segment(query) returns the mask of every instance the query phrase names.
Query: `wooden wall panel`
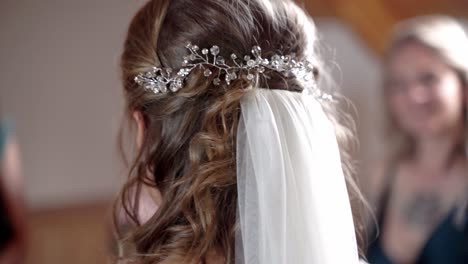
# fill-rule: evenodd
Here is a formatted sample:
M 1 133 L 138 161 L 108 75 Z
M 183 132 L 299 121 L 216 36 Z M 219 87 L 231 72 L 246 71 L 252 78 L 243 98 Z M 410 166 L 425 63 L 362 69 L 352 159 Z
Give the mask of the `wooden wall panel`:
M 468 0 L 433 0 L 417 1 L 395 0 L 304 0 L 304 5 L 312 16 L 318 17 L 323 16 L 334 17 L 341 20 L 349 25 L 367 44 L 376 53 L 381 54 L 385 48 L 389 36 L 395 24 L 404 19 L 411 17 L 430 14 L 444 14 L 459 17 L 463 17 L 468 18 Z
M 29 245 L 26 264 L 81 264 L 108 263 L 108 247 L 109 229 L 107 224 L 109 213 L 109 206 L 106 204 L 99 204 L 95 205 L 88 205 L 72 208 L 57 209 L 40 211 L 31 213 L 29 217 L 30 228 Z

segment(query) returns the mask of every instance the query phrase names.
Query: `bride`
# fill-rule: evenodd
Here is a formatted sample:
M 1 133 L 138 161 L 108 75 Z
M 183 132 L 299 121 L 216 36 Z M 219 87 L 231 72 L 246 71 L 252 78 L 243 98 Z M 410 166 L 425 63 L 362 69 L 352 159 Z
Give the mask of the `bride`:
M 129 170 L 129 178 L 117 202 L 116 216 L 124 215 L 133 225 L 120 234 L 120 245 L 130 245 L 134 250 L 121 250 L 119 260 L 125 263 L 174 263 L 299 264 L 303 263 L 322 264 L 359 263 L 354 224 L 358 225 L 360 219 L 353 219 L 349 198 L 360 197 L 348 173 L 346 157 L 339 146 L 347 141 L 347 129 L 339 123 L 334 108 L 337 100 L 323 90 L 318 80 L 322 68 L 318 57 L 315 28 L 310 18 L 290 0 L 152 0 L 140 9 L 130 25 L 121 61 L 122 75 L 128 118 L 136 129 L 136 153 Z M 123 143 L 129 138 L 121 136 Z

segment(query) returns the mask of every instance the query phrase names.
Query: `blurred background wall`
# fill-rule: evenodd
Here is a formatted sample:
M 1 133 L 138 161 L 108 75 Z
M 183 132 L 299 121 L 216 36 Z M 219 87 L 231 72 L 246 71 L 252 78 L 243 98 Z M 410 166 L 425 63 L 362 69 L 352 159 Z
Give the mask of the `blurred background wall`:
M 122 177 L 115 145 L 122 112 L 121 87 L 119 81 L 118 62 L 125 31 L 132 14 L 143 1 L 69 1 L 10 1 L 0 2 L 0 30 L 2 37 L 0 49 L 0 90 L 2 111 L 14 121 L 22 152 L 24 174 L 26 178 L 26 194 L 29 205 L 33 208 L 59 207 L 108 199 L 115 191 L 121 182 Z M 349 26 L 334 18 L 316 19 L 324 45 L 324 56 L 332 68 L 337 81 L 347 95 L 359 104 L 364 113 L 373 106 L 374 101 L 365 99 L 373 96 L 378 76 L 378 59 Z
M 108 230 L 104 223 L 109 212 L 108 203 L 114 196 L 124 176 L 116 150 L 116 136 L 121 117 L 121 87 L 119 82 L 118 61 L 127 26 L 132 16 L 143 1 L 113 0 L 102 1 L 86 0 L 75 1 L 67 0 L 22 1 L 2 0 L 0 4 L 0 111 L 13 121 L 21 150 L 27 203 L 30 209 L 29 217 L 31 237 L 29 263 L 104 263 Z
M 105 252 L 106 229 L 102 228 L 108 209 L 108 201 L 113 198 L 124 177 L 116 150 L 116 136 L 120 124 L 122 103 L 119 82 L 118 61 L 127 25 L 135 11 L 145 1 L 141 0 L 79 0 L 41 0 L 1 0 L 0 5 L 0 109 L 3 114 L 11 118 L 14 122 L 21 149 L 27 202 L 30 209 L 31 237 L 31 263 L 66 263 L 93 263 L 100 263 L 96 259 L 102 260 Z M 462 16 L 459 6 L 468 7 L 463 1 L 425 1 L 422 8 L 415 3 L 407 4 L 403 1 L 364 0 L 356 1 L 329 1 L 309 0 L 304 4 L 315 19 L 325 46 L 325 58 L 332 67 L 335 78 L 343 91 L 356 105 L 359 116 L 358 125 L 362 146 L 361 159 L 367 160 L 379 151 L 379 96 L 378 92 L 380 56 L 387 34 L 394 23 L 401 19 L 423 13 L 439 12 Z
M 55 0 L 35 1 L 31 0 L 19 1 L 8 0 L 0 2 L 0 30 L 1 34 L 0 55 L 0 90 L 2 111 L 13 119 L 21 146 L 26 187 L 27 200 L 33 208 L 60 206 L 105 199 L 118 187 L 118 160 L 115 154 L 115 139 L 121 115 L 121 101 L 118 71 L 118 59 L 125 33 L 126 27 L 139 2 L 122 0 L 112 1 L 61 1 Z

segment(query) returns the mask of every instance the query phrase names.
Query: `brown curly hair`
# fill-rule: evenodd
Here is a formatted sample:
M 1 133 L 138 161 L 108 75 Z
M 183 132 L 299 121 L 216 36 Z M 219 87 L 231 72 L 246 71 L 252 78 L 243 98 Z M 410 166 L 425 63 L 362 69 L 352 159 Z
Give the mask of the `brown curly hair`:
M 156 66 L 176 69 L 181 67 L 181 58 L 189 53 L 184 46 L 188 41 L 203 47 L 221 46 L 221 55 L 228 58 L 231 53 L 248 55 L 253 45 L 261 45 L 263 55 L 268 58 L 275 53 L 294 54 L 299 58 L 314 56 L 315 34 L 313 25 L 308 18 L 292 1 L 230 0 L 152 0 L 142 7 L 131 22 L 121 61 L 122 75 L 128 120 L 136 110 L 142 114 L 145 126 L 143 143 L 130 167 L 129 177 L 116 204 L 116 217 L 120 207 L 136 224 L 128 233 L 122 235 L 121 241 L 134 245 L 135 255 L 121 257 L 125 259 L 133 258 L 138 263 L 201 263 L 209 261 L 211 255 L 218 255 L 222 263 L 234 263 L 237 197 L 235 148 L 237 127 L 240 111 L 240 101 L 247 88 L 266 87 L 273 89 L 286 89 L 300 92 L 304 88 L 293 78 L 288 78 L 272 73 L 269 79 L 262 79 L 253 83 L 242 78 L 229 85 L 213 86 L 211 78 L 206 78 L 201 71 L 192 72 L 186 82 L 184 88 L 175 94 L 154 94 L 145 90 L 134 82 L 135 76 Z M 138 216 L 139 193 L 143 185 L 161 192 L 162 201 L 154 215 L 144 223 L 140 223 Z M 338 129 L 346 139 L 349 133 L 335 120 Z

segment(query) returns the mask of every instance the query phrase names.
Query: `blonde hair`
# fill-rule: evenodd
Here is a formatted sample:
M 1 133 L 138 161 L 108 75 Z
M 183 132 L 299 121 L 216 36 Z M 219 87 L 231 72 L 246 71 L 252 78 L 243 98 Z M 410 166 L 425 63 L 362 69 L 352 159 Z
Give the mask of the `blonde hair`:
M 459 77 L 462 85 L 465 90 L 468 88 L 468 36 L 461 24 L 451 17 L 434 15 L 419 17 L 407 20 L 396 26 L 395 30 L 391 38 L 386 57 L 387 63 L 391 56 L 403 46 L 409 43 L 415 43 L 427 48 L 436 54 L 441 60 L 455 71 Z M 414 143 L 404 131 L 396 125 L 390 114 L 388 100 L 384 100 L 386 107 L 385 112 L 387 116 L 387 123 L 385 127 L 388 138 L 387 147 L 389 150 L 385 158 L 390 162 L 394 162 L 399 158 L 410 155 L 414 148 Z M 465 135 L 465 140 L 468 135 Z

